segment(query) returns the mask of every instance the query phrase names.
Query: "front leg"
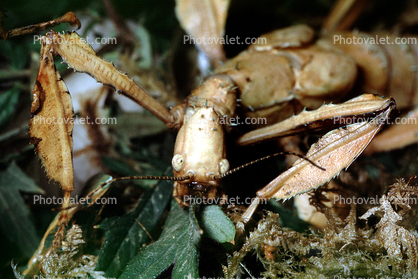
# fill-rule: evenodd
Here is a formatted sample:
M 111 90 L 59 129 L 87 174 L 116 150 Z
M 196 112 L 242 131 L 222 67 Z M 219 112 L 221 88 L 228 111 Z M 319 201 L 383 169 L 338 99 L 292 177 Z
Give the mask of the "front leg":
M 40 157 L 43 165 L 47 171 L 48 178 L 57 181 L 65 192 L 61 211 L 58 223 L 58 228 L 56 232 L 55 237 L 45 257 L 52 253 L 61 245 L 68 220 L 66 208 L 70 206 L 71 193 L 74 189 L 73 178 L 72 146 L 73 116 L 73 109 L 69 93 L 59 73 L 56 71 L 51 50 L 52 46 L 46 42 L 44 37 L 42 40 L 41 59 L 39 71 L 33 94 L 33 99 L 31 110 L 30 130 L 29 130 L 31 141 Z
M 56 252 L 57 248 L 61 245 L 68 220 L 67 212 L 71 205 L 70 201 L 71 193 L 74 189 L 73 178 L 72 146 L 73 112 L 70 95 L 54 64 L 53 55 L 59 55 L 72 67 L 77 71 L 86 72 L 94 76 L 100 82 L 110 85 L 150 111 L 171 128 L 179 125 L 176 118 L 164 106 L 150 96 L 130 79 L 127 75 L 120 72 L 110 63 L 98 57 L 90 46 L 74 32 L 69 34 L 61 35 L 51 30 L 46 36 L 41 38 L 42 47 L 41 52 L 41 63 L 35 87 L 33 91 L 32 116 L 30 124 L 30 134 L 31 140 L 40 156 L 49 178 L 58 182 L 65 192 L 56 234 L 51 246 L 44 258 Z
M 243 135 L 237 140 L 237 144 L 241 146 L 249 145 L 276 138 L 324 130 L 329 130 L 353 123 L 358 118 L 363 118 L 375 115 L 385 110 L 392 105 L 393 100 L 389 98 L 383 98 L 375 96 L 371 94 L 365 94 L 338 105 L 333 104 L 325 105 L 316 110 L 310 111 L 305 110 L 299 114 L 289 118 L 281 122 L 262 128 L 254 130 Z
M 256 130 L 242 136 L 237 142 L 243 145 L 299 132 L 317 131 L 338 124 L 343 127 L 331 131 L 325 135 L 309 149 L 306 157 L 327 170 L 322 170 L 303 159 L 297 160 L 291 167 L 256 193 L 258 198 L 272 198 L 286 200 L 294 196 L 319 187 L 339 174 L 341 170 L 348 167 L 364 150 L 389 117 L 390 113 L 395 106 L 393 99 L 377 97 L 373 95 L 366 94 L 339 105 L 330 105 L 324 106 L 317 110 L 309 112 L 305 111 L 300 114 L 273 126 Z M 250 217 L 257 204 L 253 204 L 244 215 L 246 219 Z
M 329 132 L 310 148 L 306 156 L 311 160 L 327 170 L 324 171 L 314 166 L 305 160 L 300 159 L 295 162 L 292 167 L 270 183 L 261 190 L 257 192 L 257 195 L 265 198 L 288 199 L 295 195 L 303 193 L 316 188 L 327 182 L 339 174 L 342 169 L 346 169 L 362 152 L 367 146 L 386 121 L 392 109 L 390 106 L 386 110 L 367 122 L 362 122 L 354 124 Z
M 99 57 L 85 40 L 79 37 L 77 33 L 73 32 L 68 34 L 59 34 L 53 31 L 47 32 L 47 40 L 49 44 L 52 44 L 54 53 L 62 57 L 65 62 L 76 71 L 88 73 L 97 79 L 101 83 L 114 87 L 118 92 L 123 94 L 145 108 L 156 116 L 169 127 L 178 127 L 177 119 L 160 103 L 150 96 L 131 79 L 125 74 L 119 71 L 110 63 Z

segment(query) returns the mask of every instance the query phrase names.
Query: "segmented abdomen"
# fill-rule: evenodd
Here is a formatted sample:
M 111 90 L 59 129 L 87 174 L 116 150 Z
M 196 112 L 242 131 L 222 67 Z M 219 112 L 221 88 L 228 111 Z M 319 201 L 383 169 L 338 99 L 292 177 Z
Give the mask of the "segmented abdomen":
M 393 97 L 396 101 L 398 109 L 411 107 L 417 100 L 418 86 L 417 82 L 418 58 L 418 54 L 417 37 L 401 37 L 385 34 L 373 34 L 347 32 L 343 33 L 335 34 L 329 38 L 333 43 L 337 47 L 353 57 L 358 65 L 359 71 L 358 81 L 365 92 L 389 96 Z

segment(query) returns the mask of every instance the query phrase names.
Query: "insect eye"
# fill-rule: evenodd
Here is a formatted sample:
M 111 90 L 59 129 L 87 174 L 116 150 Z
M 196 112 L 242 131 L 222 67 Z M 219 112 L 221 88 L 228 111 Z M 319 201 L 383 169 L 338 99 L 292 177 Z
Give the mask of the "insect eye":
M 228 160 L 226 159 L 222 159 L 219 164 L 220 166 L 220 173 L 222 174 L 226 173 L 229 169 L 230 166 Z
M 178 154 L 174 155 L 174 156 L 172 160 L 172 165 L 175 171 L 180 171 L 184 164 L 184 157 L 182 155 Z

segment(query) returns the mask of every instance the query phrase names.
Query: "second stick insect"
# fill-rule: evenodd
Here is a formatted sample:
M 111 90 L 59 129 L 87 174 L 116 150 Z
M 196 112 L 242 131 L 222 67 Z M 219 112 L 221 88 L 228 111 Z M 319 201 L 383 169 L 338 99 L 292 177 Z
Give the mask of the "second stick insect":
M 117 91 L 144 107 L 166 124 L 168 128 L 178 129 L 172 162 L 174 173 L 174 183 L 173 196 L 180 205 L 188 206 L 185 197 L 197 195 L 208 198 L 215 198 L 222 177 L 226 175 L 230 169 L 225 144 L 226 130 L 222 123 L 228 123 L 228 119 L 236 116 L 237 98 L 248 106 L 257 107 L 260 101 L 257 95 L 265 88 L 265 82 L 272 81 L 274 85 L 281 84 L 286 85 L 289 81 L 285 79 L 289 58 L 271 51 L 249 50 L 217 69 L 179 105 L 169 110 L 150 96 L 126 75 L 118 70 L 110 63 L 97 56 L 93 49 L 77 33 L 59 34 L 51 30 L 42 38 L 41 65 L 33 94 L 32 115 L 30 133 L 32 141 L 41 157 L 49 177 L 59 182 L 65 193 L 63 208 L 68 207 L 70 194 L 73 189 L 72 136 L 72 121 L 55 121 L 53 126 L 38 118 L 69 119 L 73 117 L 70 95 L 53 62 L 53 55 L 58 55 L 74 70 L 88 73 L 104 84 L 114 87 Z M 324 105 L 316 110 L 302 112 L 278 123 L 269 123 L 269 127 L 252 131 L 238 138 L 236 144 L 241 145 L 256 144 L 273 138 L 326 129 L 333 129 L 312 146 L 306 156 L 311 161 L 300 159 L 290 168 L 257 192 L 257 199 L 287 199 L 323 185 L 352 163 L 367 146 L 388 118 L 390 113 L 395 106 L 393 99 L 366 94 L 337 105 Z M 285 66 L 249 84 L 245 74 L 267 62 Z M 353 63 L 348 59 L 347 61 L 332 52 L 328 51 L 333 58 L 341 59 L 340 63 Z M 325 69 L 325 74 L 331 76 L 335 74 L 334 69 Z M 343 119 L 352 121 L 350 125 L 344 125 Z M 272 100 L 273 105 L 284 100 Z M 349 87 L 343 83 L 338 88 Z M 322 100 L 324 96 L 319 95 L 317 99 Z M 281 88 L 273 88 L 277 93 Z M 284 34 L 274 33 L 279 37 Z

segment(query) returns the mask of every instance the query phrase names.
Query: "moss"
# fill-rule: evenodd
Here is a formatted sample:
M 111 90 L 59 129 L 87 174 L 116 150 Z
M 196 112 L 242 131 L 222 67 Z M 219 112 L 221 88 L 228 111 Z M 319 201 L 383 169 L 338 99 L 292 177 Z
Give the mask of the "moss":
M 403 180 L 399 181 L 391 186 L 387 194 L 382 196 L 378 205 L 370 209 L 359 218 L 365 220 L 375 214 L 380 214 L 380 219 L 375 228 L 371 228 L 361 222 L 357 222 L 356 211 L 356 206 L 352 205 L 348 217 L 343 220 L 320 202 L 311 200 L 314 205 L 328 217 L 328 226 L 322 234 L 315 233 L 303 234 L 280 226 L 278 214 L 267 212 L 254 230 L 246 238 L 241 248 L 230 256 L 224 269 L 225 278 L 233 278 L 238 273 L 252 273 L 244 266 L 247 253 L 254 253 L 266 270 L 260 274 L 268 278 L 330 278 L 334 276 L 360 276 L 364 277 L 387 276 L 408 276 L 412 277 L 418 275 L 417 262 L 417 231 L 409 223 L 409 229 L 399 224 L 407 213 L 411 212 L 413 198 L 417 193 L 417 187 L 411 185 Z

